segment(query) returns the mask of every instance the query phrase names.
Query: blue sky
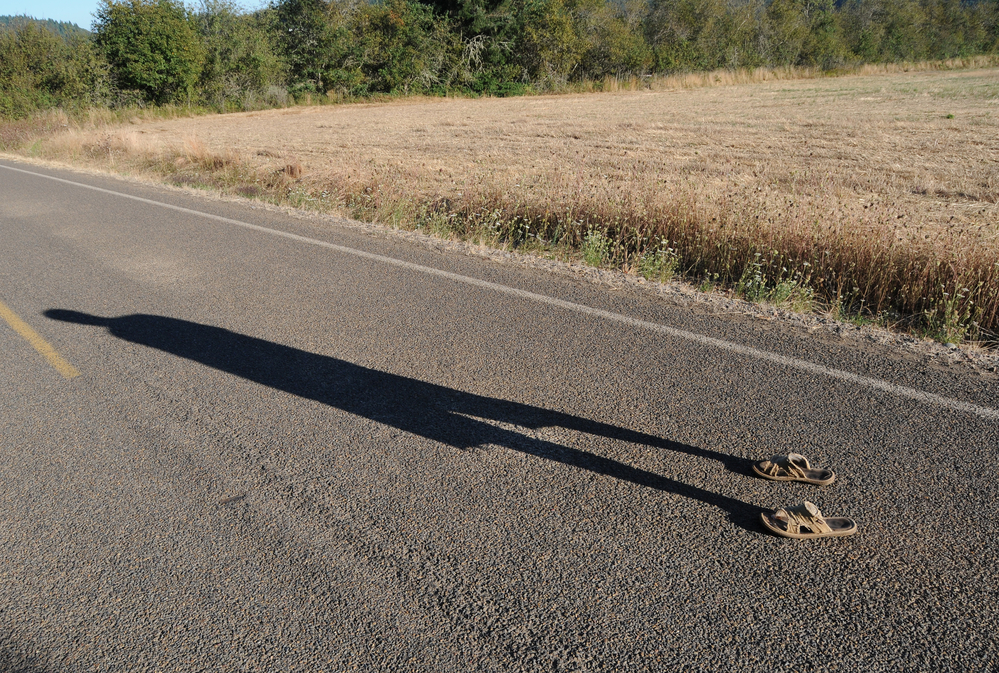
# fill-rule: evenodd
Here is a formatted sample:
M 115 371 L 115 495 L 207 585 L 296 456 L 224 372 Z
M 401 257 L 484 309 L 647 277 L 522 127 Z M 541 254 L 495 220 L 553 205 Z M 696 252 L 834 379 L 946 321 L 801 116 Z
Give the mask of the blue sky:
M 0 0 L 0 15 L 26 15 L 41 19 L 50 19 L 75 23 L 85 29 L 90 29 L 93 19 L 93 14 L 96 10 L 99 0 Z M 237 3 L 244 7 L 256 8 L 265 4 L 264 0 L 245 0 Z M 198 3 L 189 1 L 188 7 Z
M 41 19 L 50 19 L 75 23 L 83 28 L 89 29 L 93 20 L 92 15 L 96 10 L 99 0 L 0 0 L 0 15 L 26 15 Z

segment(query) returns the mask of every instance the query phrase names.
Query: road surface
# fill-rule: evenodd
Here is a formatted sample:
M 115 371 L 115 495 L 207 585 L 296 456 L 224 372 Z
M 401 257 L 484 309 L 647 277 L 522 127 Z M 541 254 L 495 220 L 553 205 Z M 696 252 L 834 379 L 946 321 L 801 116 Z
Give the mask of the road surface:
M 351 227 L 129 182 L 0 161 L 0 520 L 0 671 L 343 671 L 995 670 L 999 665 L 998 510 L 999 378 L 940 366 L 883 347 L 809 336 L 792 327 L 671 304 L 647 294 L 446 252 Z M 835 540 L 792 542 L 763 532 L 759 513 L 805 500 L 859 521 L 859 535 Z M 751 462 L 797 450 L 839 475 L 830 487 L 775 483 L 752 477 Z

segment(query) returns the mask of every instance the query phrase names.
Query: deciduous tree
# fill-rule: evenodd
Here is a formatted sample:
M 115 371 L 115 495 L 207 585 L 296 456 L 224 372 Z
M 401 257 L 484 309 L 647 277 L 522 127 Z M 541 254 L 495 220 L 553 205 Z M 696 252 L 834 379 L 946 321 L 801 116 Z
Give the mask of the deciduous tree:
M 160 104 L 192 97 L 204 57 L 203 50 L 187 10 L 179 0 L 103 0 L 97 11 L 95 26 L 96 43 L 106 56 L 119 87 L 139 91 L 146 100 Z

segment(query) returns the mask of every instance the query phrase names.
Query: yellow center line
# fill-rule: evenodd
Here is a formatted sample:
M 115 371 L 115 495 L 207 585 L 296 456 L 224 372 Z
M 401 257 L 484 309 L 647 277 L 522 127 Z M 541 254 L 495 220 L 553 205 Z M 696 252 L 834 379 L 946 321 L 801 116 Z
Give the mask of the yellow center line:
M 0 301 L 0 316 L 39 353 L 65 378 L 69 379 L 79 376 L 80 372 L 72 365 L 59 355 L 53 347 L 27 324 L 22 320 L 8 307 Z

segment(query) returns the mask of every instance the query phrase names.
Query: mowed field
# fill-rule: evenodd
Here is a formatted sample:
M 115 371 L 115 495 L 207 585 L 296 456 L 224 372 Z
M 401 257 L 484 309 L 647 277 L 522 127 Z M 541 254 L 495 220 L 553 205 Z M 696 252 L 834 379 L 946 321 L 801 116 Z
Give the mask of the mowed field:
M 794 197 L 821 191 L 845 200 L 893 202 L 911 225 L 999 225 L 999 69 L 810 79 L 669 91 L 611 93 L 498 99 L 422 99 L 383 104 L 298 108 L 147 123 L 132 128 L 144 137 L 135 145 L 175 154 L 190 151 L 192 143 L 218 154 L 231 152 L 261 168 L 277 170 L 290 161 L 300 161 L 307 180 L 364 182 L 380 178 L 400 183 L 418 195 L 496 189 L 512 192 L 558 187 L 593 192 L 640 192 L 693 188 L 708 199 L 722 200 L 734 190 L 778 190 Z
M 36 155 L 73 160 L 283 202 L 385 223 L 480 240 L 492 230 L 494 243 L 524 242 L 557 254 L 587 246 L 587 232 L 599 231 L 608 245 L 589 259 L 631 271 L 647 268 L 650 253 L 689 277 L 732 288 L 751 299 L 780 302 L 796 296 L 806 308 L 815 300 L 842 313 L 883 318 L 949 341 L 996 331 L 999 320 L 999 68 L 774 80 L 668 89 L 495 99 L 406 99 L 385 103 L 309 107 L 70 128 L 32 147 Z

